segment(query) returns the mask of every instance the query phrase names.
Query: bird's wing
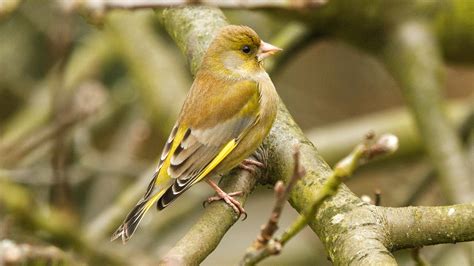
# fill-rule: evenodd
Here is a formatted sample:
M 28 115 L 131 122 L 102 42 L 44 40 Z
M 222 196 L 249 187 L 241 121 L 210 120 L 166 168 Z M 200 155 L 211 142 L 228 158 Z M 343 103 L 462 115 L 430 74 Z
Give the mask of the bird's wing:
M 186 117 L 182 118 L 166 144 L 160 163 L 158 179 L 149 186 L 150 195 L 154 185 L 160 182 L 160 176 L 165 176 L 172 182 L 156 204 L 159 209 L 163 209 L 171 202 L 191 186 L 204 178 L 229 155 L 249 129 L 258 122 L 260 102 L 260 96 L 257 83 L 253 81 L 243 81 L 235 84 L 222 95 L 217 96 L 220 100 L 211 112 L 207 112 L 207 117 L 197 122 Z M 197 111 L 210 101 L 194 101 L 191 106 Z M 214 116 L 222 116 L 222 112 L 227 112 L 224 117 L 229 117 L 223 121 L 212 124 L 210 121 L 219 121 Z M 212 97 L 216 97 L 216 91 L 212 91 Z M 187 122 L 191 120 L 195 123 Z

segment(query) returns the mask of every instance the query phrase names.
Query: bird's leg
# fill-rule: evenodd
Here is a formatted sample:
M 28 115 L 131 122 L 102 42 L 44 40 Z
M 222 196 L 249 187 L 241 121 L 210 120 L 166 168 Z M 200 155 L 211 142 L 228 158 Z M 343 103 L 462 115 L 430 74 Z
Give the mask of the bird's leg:
M 224 200 L 228 205 L 232 207 L 234 211 L 238 214 L 238 216 L 244 215 L 243 221 L 247 218 L 247 214 L 245 210 L 240 203 L 235 199 L 231 196 L 236 196 L 241 195 L 244 193 L 241 191 L 229 193 L 224 192 L 216 183 L 209 178 L 206 178 L 206 182 L 216 191 L 217 195 L 218 196 L 213 196 L 208 198 L 208 200 L 203 202 L 203 206 L 206 206 L 206 204 L 209 204 L 214 201 L 220 200 Z

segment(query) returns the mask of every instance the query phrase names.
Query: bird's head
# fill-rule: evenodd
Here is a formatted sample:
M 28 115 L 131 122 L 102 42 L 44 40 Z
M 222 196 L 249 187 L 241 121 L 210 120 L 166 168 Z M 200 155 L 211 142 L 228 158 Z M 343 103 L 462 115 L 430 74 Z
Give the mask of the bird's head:
M 246 26 L 229 25 L 222 28 L 211 44 L 206 54 L 205 60 L 206 66 L 225 74 L 233 76 L 234 75 L 245 77 L 263 71 L 261 63 L 263 59 L 282 50 L 275 46 L 261 40 L 255 31 Z

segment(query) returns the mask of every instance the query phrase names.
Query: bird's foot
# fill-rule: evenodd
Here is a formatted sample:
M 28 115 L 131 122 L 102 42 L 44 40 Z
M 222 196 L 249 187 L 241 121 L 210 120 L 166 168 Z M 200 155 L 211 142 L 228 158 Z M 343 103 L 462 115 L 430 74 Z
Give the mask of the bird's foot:
M 265 164 L 253 159 L 245 159 L 239 164 L 239 168 L 243 169 L 250 172 L 250 173 L 254 173 L 256 171 L 255 167 L 260 168 L 265 168 Z
M 209 204 L 215 201 L 224 200 L 229 206 L 233 208 L 233 209 L 239 217 L 243 214 L 243 219 L 244 221 L 247 217 L 247 213 L 243 207 L 242 206 L 240 202 L 233 198 L 233 196 L 238 196 L 243 194 L 243 192 L 241 191 L 234 192 L 228 193 L 224 192 L 220 187 L 211 180 L 206 178 L 206 182 L 216 191 L 217 195 L 215 196 L 210 197 L 205 201 L 203 203 L 203 207 L 205 207 Z

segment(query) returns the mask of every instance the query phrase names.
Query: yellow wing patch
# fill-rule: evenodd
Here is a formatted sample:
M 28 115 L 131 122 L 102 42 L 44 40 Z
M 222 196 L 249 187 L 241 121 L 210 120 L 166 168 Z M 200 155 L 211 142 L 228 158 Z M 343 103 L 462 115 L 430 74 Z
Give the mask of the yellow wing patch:
M 233 139 L 225 145 L 221 151 L 214 158 L 203 170 L 195 180 L 193 181 L 192 185 L 200 181 L 206 176 L 221 162 L 225 159 L 232 150 L 236 147 L 238 143 L 235 139 Z
M 172 178 L 168 173 L 168 169 L 170 165 L 170 163 L 171 157 L 177 148 L 180 144 L 187 130 L 185 126 L 180 125 L 176 134 L 172 142 L 171 147 L 168 153 L 162 162 L 159 170 L 158 177 L 156 180 L 155 185 L 164 185 L 166 186 L 160 190 L 165 191 L 172 183 L 169 182 L 172 180 Z M 165 185 L 169 183 L 168 186 Z

